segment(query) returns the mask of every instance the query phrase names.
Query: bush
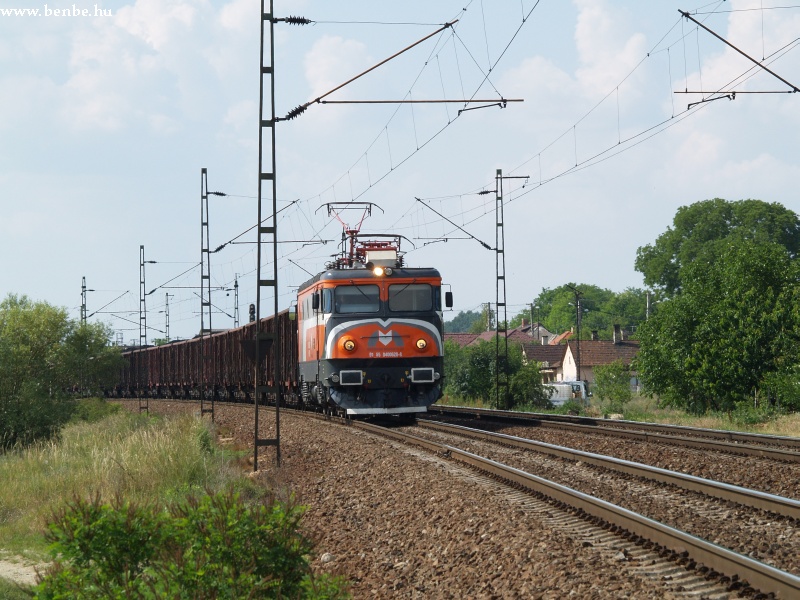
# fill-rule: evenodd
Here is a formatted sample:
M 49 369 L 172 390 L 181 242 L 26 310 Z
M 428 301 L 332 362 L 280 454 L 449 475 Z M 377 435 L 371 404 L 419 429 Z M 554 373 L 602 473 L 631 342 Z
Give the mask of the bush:
M 111 415 L 118 413 L 122 409 L 121 405 L 110 403 L 101 398 L 83 398 L 76 401 L 73 408 L 71 418 L 71 422 L 80 422 L 95 423 Z
M 56 435 L 69 419 L 72 412 L 74 402 L 70 399 L 56 396 L 51 396 L 32 385 L 25 385 L 18 392 L 16 396 L 0 398 L 0 451 L 15 447 L 24 447 L 40 439 L 48 439 Z
M 629 370 L 620 359 L 606 365 L 599 365 L 595 367 L 595 374 L 594 393 L 602 404 L 603 409 L 613 413 L 622 413 L 626 404 L 632 399 Z
M 304 509 L 279 503 L 246 505 L 233 491 L 175 502 L 167 511 L 159 511 L 154 506 L 138 505 L 117 499 L 111 504 L 102 504 L 98 498 L 88 501 L 76 499 L 54 514 L 46 534 L 54 561 L 37 588 L 37 599 L 171 598 L 201 599 L 220 598 L 346 598 L 343 581 L 325 576 L 313 577 L 307 560 L 313 545 L 297 530 Z
M 774 407 L 768 406 L 756 407 L 751 399 L 746 401 L 736 402 L 734 410 L 729 413 L 730 420 L 738 426 L 745 426 L 760 425 L 776 418 L 781 414 L 780 410 Z
M 583 415 L 585 412 L 585 407 L 582 400 L 575 399 L 571 399 L 559 406 L 555 407 L 554 411 L 556 414 Z

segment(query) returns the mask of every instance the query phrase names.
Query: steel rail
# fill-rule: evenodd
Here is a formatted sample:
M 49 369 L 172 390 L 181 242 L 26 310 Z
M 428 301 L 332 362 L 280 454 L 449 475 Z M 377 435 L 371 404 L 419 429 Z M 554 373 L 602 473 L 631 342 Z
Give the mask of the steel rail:
M 673 485 L 688 490 L 755 508 L 794 518 L 800 520 L 800 501 L 793 499 L 682 473 L 603 455 L 573 449 L 533 440 L 454 425 L 418 419 L 419 426 L 449 433 L 465 434 L 470 437 L 493 441 L 506 445 L 577 461 L 643 478 Z
M 355 427 L 408 444 L 419 446 L 467 465 L 519 488 L 523 488 L 575 508 L 587 515 L 603 521 L 652 542 L 677 554 L 686 552 L 692 560 L 728 577 L 737 577 L 764 593 L 774 593 L 780 598 L 800 598 L 800 578 L 755 560 L 605 501 L 517 469 L 444 444 L 437 443 L 397 431 L 365 423 L 353 423 Z
M 783 448 L 772 449 L 776 453 L 772 457 L 793 462 L 800 461 L 800 455 L 786 448 L 800 448 L 800 438 L 793 437 L 720 430 L 634 421 L 601 419 L 592 417 L 531 413 L 462 407 L 434 406 L 428 408 L 429 413 L 495 418 L 531 422 L 546 427 L 552 427 L 558 424 L 578 428 L 582 426 L 584 431 L 595 431 L 612 434 L 638 433 L 640 439 L 668 442 L 671 438 L 679 441 L 703 438 L 728 442 L 728 446 L 720 445 L 718 449 L 732 448 L 728 451 L 748 454 L 760 454 L 755 449 L 770 452 L 769 447 L 754 444 L 769 444 Z M 676 432 L 686 435 L 675 436 Z M 644 434 L 651 433 L 649 438 Z

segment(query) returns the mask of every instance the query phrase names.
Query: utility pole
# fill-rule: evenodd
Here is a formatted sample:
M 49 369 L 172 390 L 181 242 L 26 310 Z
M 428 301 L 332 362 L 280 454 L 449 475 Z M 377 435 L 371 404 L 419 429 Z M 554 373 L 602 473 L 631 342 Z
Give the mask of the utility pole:
M 139 314 L 139 350 L 137 360 L 142 361 L 143 359 L 144 348 L 147 344 L 146 304 L 145 264 L 145 258 L 144 245 L 140 245 L 140 291 Z M 148 383 L 142 379 L 137 380 L 136 390 L 140 413 L 144 411 L 149 415 L 149 393 L 145 398 L 145 404 L 142 403 L 141 389 Z M 140 369 L 139 376 L 144 378 L 144 370 Z
M 172 294 L 166 293 L 165 296 L 165 331 L 166 341 L 168 342 L 170 341 L 169 324 L 169 319 L 170 315 L 169 310 L 169 299 Z
M 576 344 L 577 348 L 576 359 L 577 381 L 582 381 L 581 374 L 581 350 L 580 352 L 581 337 L 582 306 L 581 301 L 582 295 L 578 294 L 576 297 L 577 323 L 577 340 Z
M 139 344 L 141 348 L 147 345 L 146 301 L 145 270 L 145 256 L 144 245 L 140 245 L 140 288 L 139 311 Z
M 239 317 L 239 294 L 238 273 L 236 273 L 235 276 L 234 290 L 235 294 L 234 299 L 235 304 L 234 311 L 234 328 L 238 328 L 240 326 Z
M 200 351 L 202 362 L 202 375 L 200 389 L 200 414 L 211 414 L 211 422 L 214 422 L 215 412 L 214 398 L 216 394 L 212 391 L 210 408 L 205 408 L 205 403 L 212 358 L 205 337 L 212 334 L 211 313 L 210 248 L 208 199 L 207 168 L 201 168 L 201 317 L 200 340 Z
M 82 326 L 85 326 L 87 322 L 87 292 L 95 290 L 87 290 L 86 284 L 86 280 L 85 276 L 82 277 L 81 298 L 81 310 L 80 321 Z
M 576 377 L 577 381 L 581 381 L 581 367 L 580 342 L 582 312 L 581 301 L 583 294 L 581 291 L 567 284 L 565 286 L 572 290 L 575 297 L 576 319 L 576 332 L 577 336 L 576 343 Z

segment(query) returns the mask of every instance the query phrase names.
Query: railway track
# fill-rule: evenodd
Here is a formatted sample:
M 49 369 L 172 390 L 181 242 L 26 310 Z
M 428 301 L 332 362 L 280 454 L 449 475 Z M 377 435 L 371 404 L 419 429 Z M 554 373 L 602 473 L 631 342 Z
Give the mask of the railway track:
M 508 435 L 426 420 L 419 420 L 418 425 L 423 428 L 466 436 L 475 439 L 486 440 L 507 446 L 545 454 L 607 469 L 701 493 L 710 496 L 781 515 L 800 521 L 800 500 L 780 496 L 698 477 L 630 461 Z
M 706 429 L 638 422 L 543 414 L 456 407 L 442 407 L 437 405 L 429 408 L 429 413 L 448 418 L 458 418 L 542 428 L 611 436 L 635 440 L 739 455 L 760 457 L 785 462 L 800 463 L 800 438 Z
M 643 550 L 696 571 L 698 580 L 690 585 L 699 586 L 701 581 L 715 581 L 729 591 L 751 588 L 765 594 L 774 594 L 780 598 L 800 598 L 800 580 L 797 576 L 630 510 L 556 482 L 528 473 L 523 470 L 462 449 L 452 445 L 410 434 L 406 432 L 364 423 L 355 423 L 354 426 L 408 445 L 417 446 L 437 455 L 467 466 L 514 489 L 533 494 L 536 499 L 546 499 L 551 505 L 588 523 L 616 534 L 639 547 L 639 553 Z M 711 591 L 701 593 L 713 596 Z M 574 522 L 568 527 L 578 527 Z
M 418 453 L 422 460 L 440 465 L 439 471 L 458 472 L 460 477 L 488 486 L 527 513 L 535 513 L 536 520 L 566 534 L 579 544 L 618 564 L 621 577 L 633 576 L 648 578 L 657 585 L 668 586 L 674 597 L 718 599 L 744 596 L 790 598 L 800 597 L 800 580 L 795 574 L 728 548 L 714 536 L 698 536 L 625 507 L 543 476 L 530 474 L 534 469 L 511 464 L 515 455 L 528 453 L 520 448 L 495 445 L 502 461 L 486 457 L 487 452 L 469 452 L 459 441 L 447 443 L 409 434 L 410 428 L 387 428 L 365 423 L 341 420 L 352 428 L 390 438 L 393 444 L 402 444 L 407 453 Z M 752 513 L 743 517 L 729 505 L 731 501 L 714 500 L 705 508 L 689 507 L 692 518 L 726 520 L 735 528 L 737 524 L 759 519 Z M 643 489 L 636 493 L 658 495 L 672 507 L 683 502 L 672 497 L 667 484 L 659 483 L 657 488 Z M 622 473 L 620 481 L 633 480 L 633 488 L 639 487 L 640 476 Z M 778 526 L 788 528 L 796 524 L 792 517 L 780 516 Z M 454 435 L 429 429 L 424 423 L 419 428 L 431 435 Z M 545 460 L 565 462 L 562 458 L 547 456 Z M 323 520 L 330 519 L 329 509 L 324 509 Z M 466 440 L 469 444 L 488 443 L 480 440 Z M 582 468 L 586 469 L 587 457 L 581 457 Z M 744 529 L 744 537 L 757 537 Z M 305 414 L 333 421 L 331 417 Z M 601 481 L 599 487 L 608 486 L 607 482 Z M 570 472 L 566 476 L 575 479 Z

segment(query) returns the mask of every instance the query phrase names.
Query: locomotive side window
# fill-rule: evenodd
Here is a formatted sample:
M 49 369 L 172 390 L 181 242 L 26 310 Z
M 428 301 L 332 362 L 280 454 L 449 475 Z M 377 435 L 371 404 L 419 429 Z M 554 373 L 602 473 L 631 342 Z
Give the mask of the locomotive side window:
M 335 288 L 335 308 L 337 313 L 367 313 L 378 312 L 380 308 L 380 304 L 379 289 L 377 285 L 352 285 L 350 286 L 339 286 Z
M 432 287 L 428 284 L 407 284 L 401 285 L 389 285 L 389 308 L 393 311 L 430 311 L 433 306 L 433 300 Z
M 327 288 L 322 290 L 322 312 L 326 314 L 333 312 L 333 289 Z

